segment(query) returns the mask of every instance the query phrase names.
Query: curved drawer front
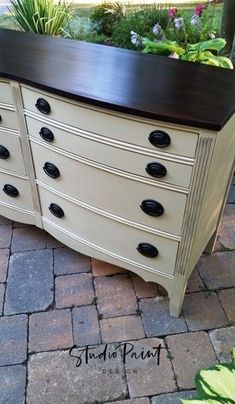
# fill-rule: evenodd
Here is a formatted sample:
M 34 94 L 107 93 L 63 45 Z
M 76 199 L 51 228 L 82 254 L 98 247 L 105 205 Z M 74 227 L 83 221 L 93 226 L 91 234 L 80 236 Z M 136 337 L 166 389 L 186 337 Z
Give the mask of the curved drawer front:
M 4 82 L 0 81 L 0 103 L 13 104 L 13 99 L 10 84 L 8 82 Z
M 117 147 L 101 143 L 96 139 L 88 139 L 82 136 L 71 133 L 57 128 L 57 127 L 43 123 L 43 120 L 39 121 L 30 117 L 26 117 L 28 129 L 30 136 L 34 137 L 48 145 L 67 151 L 90 160 L 118 169 L 157 181 L 183 187 L 189 187 L 192 170 L 191 166 L 154 157 L 136 153 L 132 151 L 128 151 Z M 157 163 L 162 165 L 166 170 L 166 174 L 162 178 L 149 175 L 146 170 L 149 163 Z M 43 135 L 45 128 L 51 131 L 48 138 L 45 139 L 45 135 Z
M 149 148 L 155 151 L 157 150 L 163 152 L 190 157 L 194 157 L 198 135 L 194 133 L 176 129 L 149 121 L 149 123 L 144 123 L 140 120 L 136 120 L 130 115 L 117 116 L 105 110 L 91 109 L 81 104 L 74 104 L 64 98 L 58 99 L 43 93 L 23 87 L 22 90 L 24 106 L 27 110 L 35 112 L 43 116 L 36 107 L 37 101 L 43 99 L 47 106 L 49 105 L 49 109 L 44 109 L 49 112 L 45 115 L 55 120 L 75 127 L 81 129 L 118 140 Z M 161 130 L 167 133 L 170 138 L 171 142 L 169 146 L 164 148 L 154 146 L 150 143 L 149 138 L 150 133 Z
M 180 235 L 186 199 L 186 195 L 169 190 L 164 189 L 117 175 L 71 159 L 60 154 L 51 151 L 37 144 L 31 142 L 37 179 L 67 195 L 75 198 L 81 201 L 110 213 L 146 226 L 178 235 Z M 140 207 L 143 201 L 150 199 L 160 203 L 164 209 L 164 213 L 160 216 L 156 217 L 150 216 L 143 211 Z M 52 163 L 59 172 L 59 177 L 57 171 L 52 168 L 57 178 L 52 178 L 44 172 L 45 163 Z
M 8 128 L 16 130 L 18 130 L 18 126 L 15 112 L 1 107 L 0 110 L 0 127 Z
M 0 176 L 0 202 L 14 206 L 26 210 L 33 211 L 33 206 L 31 194 L 29 184 L 27 179 L 23 179 L 12 175 L 3 173 L 1 171 Z M 3 191 L 4 188 L 6 192 Z M 18 195 L 17 193 L 18 190 Z
M 115 254 L 125 259 L 131 260 L 135 262 L 146 266 L 154 270 L 157 270 L 169 274 L 173 274 L 177 251 L 178 246 L 177 242 L 153 235 L 143 231 L 134 229 L 128 226 L 113 221 L 93 212 L 82 208 L 40 187 L 39 191 L 43 217 L 61 227 L 61 231 L 65 230 L 82 239 L 84 243 L 88 244 L 90 243 L 100 249 L 105 250 L 109 253 Z M 158 251 L 158 256 L 154 258 L 149 258 L 142 255 L 136 250 L 140 243 L 148 243 L 154 246 Z M 53 215 L 49 209 L 52 203 L 56 204 L 63 210 L 64 214 L 63 218 L 58 218 Z
M 20 140 L 20 138 L 9 133 L 0 131 L 0 168 L 7 170 L 13 171 L 13 172 L 21 174 L 25 174 L 25 169 L 22 152 Z M 8 155 L 9 152 L 9 157 Z

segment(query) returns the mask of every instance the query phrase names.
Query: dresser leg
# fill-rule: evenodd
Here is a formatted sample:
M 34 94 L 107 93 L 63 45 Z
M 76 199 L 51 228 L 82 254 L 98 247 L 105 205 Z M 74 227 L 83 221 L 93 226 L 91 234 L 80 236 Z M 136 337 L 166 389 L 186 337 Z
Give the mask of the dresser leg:
M 218 230 L 219 228 L 219 224 L 216 229 L 212 235 L 204 251 L 206 253 L 210 255 L 213 253 L 216 243 Z
M 218 217 L 217 224 L 215 230 L 210 239 L 204 251 L 205 252 L 211 255 L 213 252 L 216 244 L 217 236 L 223 213 L 227 199 L 228 195 L 235 171 L 235 158 L 231 169 L 231 170 L 229 179 L 227 185 L 220 211 L 220 213 Z
M 187 284 L 187 280 L 186 280 L 185 276 L 179 275 L 175 275 L 174 282 L 173 280 L 172 290 L 169 297 L 170 297 L 170 301 L 169 306 L 170 315 L 174 317 L 179 317 L 180 315 L 184 297 Z

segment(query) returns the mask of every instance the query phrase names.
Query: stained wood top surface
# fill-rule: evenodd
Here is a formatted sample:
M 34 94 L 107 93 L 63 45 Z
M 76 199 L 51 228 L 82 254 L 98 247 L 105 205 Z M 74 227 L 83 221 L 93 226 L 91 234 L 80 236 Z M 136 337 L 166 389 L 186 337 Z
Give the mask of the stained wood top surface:
M 79 101 L 106 108 L 154 119 L 197 127 L 212 129 L 219 131 L 229 119 L 235 111 L 235 72 L 230 70 L 171 59 L 161 56 L 149 55 L 138 52 L 82 42 L 2 29 L 0 33 L 0 77 L 16 80 L 53 93 Z

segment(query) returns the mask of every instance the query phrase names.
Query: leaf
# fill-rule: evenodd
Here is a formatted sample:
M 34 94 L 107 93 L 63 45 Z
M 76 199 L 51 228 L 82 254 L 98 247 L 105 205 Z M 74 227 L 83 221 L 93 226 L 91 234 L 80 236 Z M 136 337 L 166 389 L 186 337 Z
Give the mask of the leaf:
M 221 68 L 222 67 L 232 69 L 234 68 L 232 63 L 230 59 L 226 57 L 218 56 L 217 57 L 218 61 L 219 60 Z
M 143 52 L 148 53 L 153 53 L 163 55 L 168 55 L 172 53 L 177 53 L 180 57 L 180 55 L 184 54 L 185 50 L 176 43 L 178 42 L 168 40 L 156 41 L 158 42 L 148 40 L 147 38 L 144 38 L 142 42 L 143 42 L 144 48 Z
M 189 61 L 195 62 L 196 59 L 198 55 L 198 52 L 194 51 L 189 51 L 191 52 L 188 52 L 183 55 L 182 55 L 181 59 Z
M 200 399 L 217 399 L 220 403 L 229 404 L 234 404 L 235 400 L 235 368 L 233 364 L 219 364 L 204 370 L 202 370 L 196 375 L 195 379 L 197 392 L 198 392 Z
M 225 47 L 226 43 L 225 39 L 221 38 L 216 38 L 210 40 L 199 42 L 195 44 L 189 44 L 188 46 L 189 50 L 195 51 L 199 51 L 212 50 L 219 51 Z

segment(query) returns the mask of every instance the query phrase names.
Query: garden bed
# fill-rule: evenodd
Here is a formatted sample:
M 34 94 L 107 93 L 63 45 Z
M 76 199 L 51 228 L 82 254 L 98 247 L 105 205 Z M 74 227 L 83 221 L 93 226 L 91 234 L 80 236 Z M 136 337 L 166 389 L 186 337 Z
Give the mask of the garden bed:
M 59 35 L 75 40 L 79 40 L 150 53 L 163 54 L 167 56 L 205 63 L 223 67 L 232 67 L 231 62 L 216 55 L 225 45 L 225 40 L 216 41 L 220 31 L 222 11 L 222 5 L 215 2 L 205 2 L 195 8 L 195 1 L 187 2 L 180 2 L 179 8 L 171 7 L 163 2 L 153 5 L 135 4 L 123 6 L 122 2 L 105 2 L 96 6 L 88 5 L 72 4 L 70 9 L 62 9 L 61 13 L 68 13 L 68 18 L 63 17 L 61 26 L 55 32 L 53 26 L 58 24 L 53 23 L 51 28 L 44 22 L 55 20 L 54 14 L 45 18 L 46 13 L 35 9 L 27 10 L 27 3 L 30 9 L 33 3 L 28 0 L 14 0 L 16 4 L 25 3 L 26 16 L 18 18 L 24 30 L 33 30 L 39 34 Z M 0 27 L 19 29 L 12 16 L 6 15 L 0 17 Z M 40 16 L 35 23 L 33 15 Z M 55 14 L 59 17 L 59 12 Z

